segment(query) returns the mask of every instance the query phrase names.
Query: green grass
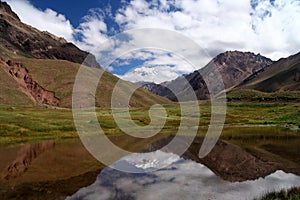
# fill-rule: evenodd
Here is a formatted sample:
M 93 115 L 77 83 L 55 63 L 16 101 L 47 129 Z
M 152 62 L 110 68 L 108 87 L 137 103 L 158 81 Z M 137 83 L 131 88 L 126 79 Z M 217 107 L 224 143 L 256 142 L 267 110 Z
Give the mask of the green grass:
M 291 188 L 293 189 L 286 190 L 282 190 L 278 192 L 272 192 L 267 194 L 263 196 L 260 200 L 300 200 L 300 188 Z
M 226 124 L 244 124 L 277 125 L 285 125 L 292 124 L 296 126 L 300 125 L 300 103 L 289 103 L 277 102 L 269 103 L 247 102 L 229 102 L 227 109 L 227 115 Z
M 61 137 L 72 137 L 77 134 L 73 122 L 72 114 L 70 110 L 61 110 L 49 109 L 41 107 L 5 107 L 1 106 L 0 109 L 0 142 L 4 143 L 14 141 L 20 141 L 36 139 L 63 138 Z
M 228 101 L 254 101 L 258 102 L 279 101 L 284 101 L 282 102 L 289 101 L 298 101 L 299 103 L 300 97 L 300 92 L 298 91 L 290 91 L 272 92 L 268 92 L 270 93 L 249 89 L 237 89 L 239 90 L 234 90 L 228 93 L 227 96 Z
M 300 122 L 299 103 L 258 103 L 242 102 L 236 103 L 228 103 L 225 127 L 221 137 L 233 139 L 243 136 L 258 138 L 262 135 L 267 136 L 279 136 L 288 134 L 293 137 L 300 134 L 299 130 Z M 51 138 L 77 137 L 77 133 L 75 128 L 71 109 L 53 109 L 45 107 L 32 106 L 24 107 L 14 107 L 0 106 L 0 142 L 5 143 L 15 141 L 19 141 L 36 139 Z M 97 116 L 98 120 L 92 121 L 90 123 L 99 123 L 107 135 L 125 135 L 117 125 L 110 110 L 108 109 L 97 109 Z M 164 106 L 167 113 L 167 119 L 163 129 L 159 132 L 162 134 L 176 134 L 181 121 L 181 114 L 179 105 L 173 104 L 168 104 Z M 210 122 L 210 104 L 207 100 L 199 102 L 201 115 L 199 124 L 198 135 L 203 136 L 206 132 L 208 126 Z M 151 122 L 147 108 L 131 108 L 130 112 L 132 120 L 138 125 L 145 126 Z M 191 120 L 195 118 L 191 116 Z

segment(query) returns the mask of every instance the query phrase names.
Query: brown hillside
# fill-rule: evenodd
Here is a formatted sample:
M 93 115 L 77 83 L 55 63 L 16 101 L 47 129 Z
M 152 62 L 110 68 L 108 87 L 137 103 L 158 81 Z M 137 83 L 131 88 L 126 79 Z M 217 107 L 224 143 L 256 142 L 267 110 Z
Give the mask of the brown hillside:
M 43 87 L 50 91 L 54 91 L 56 96 L 60 101 L 60 107 L 71 107 L 72 103 L 72 94 L 75 77 L 80 66 L 79 64 L 73 63 L 68 61 L 60 60 L 36 59 L 20 58 L 15 60 L 15 62 L 22 63 L 24 67 L 28 70 L 33 80 Z M 110 107 L 111 98 L 111 94 L 116 83 L 120 79 L 115 76 L 105 71 L 99 83 L 96 95 L 96 106 L 98 107 L 105 108 Z M 144 89 L 141 88 L 136 91 L 131 99 L 130 106 L 135 107 L 147 107 L 157 103 L 163 104 L 169 102 L 166 98 L 160 97 L 155 95 Z M 96 71 L 102 69 L 90 68 L 86 68 L 91 71 L 90 75 L 97 74 Z M 10 80 L 11 87 L 15 87 L 15 90 L 17 90 L 16 84 Z M 0 94 L 9 100 L 9 94 Z M 123 81 L 130 86 L 133 83 Z M 87 77 L 86 80 L 88 81 L 90 77 Z M 1 105 L 6 102 L 0 102 Z M 22 97 L 25 96 L 21 93 Z M 28 102 L 27 98 L 25 102 Z M 2 79 L 1 82 L 2 85 Z
M 265 92 L 271 92 L 294 91 L 300 91 L 300 53 L 296 54 L 287 58 L 283 58 L 266 68 L 259 71 L 246 79 L 243 83 L 239 85 L 236 89 L 251 89 L 260 91 Z
M 81 50 L 73 44 L 66 41 L 65 39 L 57 37 L 50 33 L 44 31 L 40 31 L 32 27 L 21 22 L 19 18 L 11 9 L 9 5 L 5 2 L 0 2 L 0 48 L 1 52 L 0 55 L 3 57 L 17 57 L 21 56 L 30 57 L 41 59 L 59 59 L 66 60 L 77 63 L 83 63 L 89 53 Z M 93 67 L 101 68 L 94 57 L 85 65 Z

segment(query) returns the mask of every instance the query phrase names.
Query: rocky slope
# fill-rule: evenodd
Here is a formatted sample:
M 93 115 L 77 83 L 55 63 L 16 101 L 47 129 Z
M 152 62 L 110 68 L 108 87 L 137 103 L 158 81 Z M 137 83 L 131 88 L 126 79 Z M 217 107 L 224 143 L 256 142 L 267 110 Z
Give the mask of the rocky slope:
M 57 37 L 47 32 L 43 32 L 21 22 L 19 18 L 12 10 L 9 5 L 5 2 L 0 2 L 0 48 L 2 57 L 10 57 L 23 56 L 36 58 L 41 59 L 41 58 L 48 59 L 59 59 L 66 60 L 77 63 L 83 63 L 88 54 L 87 52 L 81 50 L 73 44 L 66 41 L 65 39 Z M 89 59 L 90 61 L 87 65 L 91 67 L 95 67 L 100 68 L 100 67 L 95 58 Z
M 236 87 L 236 89 L 251 89 L 264 92 L 271 92 L 294 91 L 300 91 L 300 53 L 291 56 L 287 58 L 283 58 L 269 66 L 268 68 L 264 68 L 260 70 L 253 74 L 242 82 L 241 84 Z
M 159 84 L 158 84 L 151 82 L 146 82 L 140 83 L 142 82 L 138 83 L 137 83 L 145 89 L 157 95 L 165 97 L 173 101 L 177 101 L 177 99 L 173 92 L 167 87 L 163 85 L 165 83 Z
M 46 90 L 35 81 L 32 78 L 27 68 L 24 67 L 22 63 L 16 62 L 15 62 L 11 60 L 6 61 L 6 63 L 4 59 L 0 60 L 0 65 L 3 70 L 12 78 L 18 83 L 19 89 L 21 91 L 25 94 L 34 102 L 38 104 L 45 104 L 55 106 L 59 106 L 59 99 L 56 97 L 54 92 Z
M 181 76 L 174 80 L 169 82 L 165 82 L 161 84 L 146 84 L 142 86 L 155 94 L 169 98 L 171 100 L 176 101 L 176 96 L 184 96 L 189 92 L 187 85 L 184 85 L 183 79 L 186 79 L 193 89 L 198 99 L 208 99 L 210 96 L 206 83 L 203 78 L 203 76 L 210 77 L 211 84 L 214 84 L 214 79 L 212 70 L 212 65 L 214 65 L 221 75 L 222 77 L 225 89 L 233 87 L 237 85 L 252 74 L 265 68 L 274 62 L 273 61 L 263 56 L 248 52 L 230 51 L 217 55 L 209 64 L 208 63 L 205 67 L 190 74 Z M 173 93 L 167 88 L 172 88 Z

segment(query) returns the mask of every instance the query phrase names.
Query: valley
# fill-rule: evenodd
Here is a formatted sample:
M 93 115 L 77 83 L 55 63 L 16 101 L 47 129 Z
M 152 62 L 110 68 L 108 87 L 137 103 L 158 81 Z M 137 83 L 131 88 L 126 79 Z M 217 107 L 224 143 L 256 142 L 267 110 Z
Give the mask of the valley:
M 47 31 L 41 31 L 24 23 L 8 4 L 0 0 L 0 199 L 48 200 L 57 199 L 115 199 L 151 199 L 153 195 L 161 199 L 179 198 L 184 199 L 194 199 L 200 196 L 204 199 L 235 199 L 245 192 L 247 199 L 261 198 L 271 191 L 271 200 L 287 190 L 299 199 L 300 173 L 300 52 L 274 61 L 258 53 L 218 49 L 218 53 L 204 66 L 195 66 L 197 70 L 188 72 L 184 71 L 174 79 L 157 84 L 146 79 L 138 83 L 122 80 L 110 70 L 103 68 L 96 56 L 79 48 L 75 44 L 81 45 L 87 38 L 79 34 L 79 29 L 73 30 L 78 40 L 72 43 Z M 96 137 L 108 138 L 111 143 L 123 150 L 133 153 L 114 160 L 109 167 L 94 157 L 85 145 L 79 132 L 82 124 L 76 124 L 76 111 L 82 111 L 82 122 L 104 132 Z M 135 125 L 144 128 L 152 124 L 157 133 L 150 137 L 133 137 Z M 182 141 L 174 150 L 180 149 L 190 138 L 191 143 L 180 156 L 170 148 L 162 149 L 178 137 Z M 211 138 L 218 138 L 212 149 L 205 157 L 199 156 L 200 147 Z M 123 128 L 116 119 L 116 115 L 124 117 L 128 111 L 131 122 L 125 121 Z M 101 74 L 101 79 L 96 84 L 96 93 L 89 93 L 88 83 L 98 79 Z M 114 158 L 113 148 L 106 148 L 103 144 L 103 155 Z M 123 172 L 110 168 L 116 166 L 142 173 L 138 174 Z M 226 110 L 225 121 L 212 121 L 213 115 L 220 116 Z M 211 135 L 207 135 L 208 129 L 222 128 L 220 138 L 214 130 Z M 81 84 L 77 85 L 78 72 L 82 69 L 86 72 L 81 77 Z M 127 102 L 126 99 L 132 88 L 137 88 Z M 139 131 L 139 136 L 148 136 L 146 132 Z M 190 129 L 196 132 L 195 137 L 191 138 Z M 81 93 L 88 94 L 80 98 L 74 98 Z M 120 90 L 117 96 L 113 96 L 116 88 Z M 181 125 L 186 132 L 178 133 Z M 95 116 L 92 121 L 84 116 Z M 216 76 L 214 66 L 221 75 Z M 61 15 L 56 15 L 60 20 L 64 20 Z M 133 38 L 127 37 L 122 43 Z M 162 128 L 157 124 L 164 122 Z M 158 168 L 164 164 L 168 164 L 163 168 Z M 281 187 L 275 187 L 279 181 Z

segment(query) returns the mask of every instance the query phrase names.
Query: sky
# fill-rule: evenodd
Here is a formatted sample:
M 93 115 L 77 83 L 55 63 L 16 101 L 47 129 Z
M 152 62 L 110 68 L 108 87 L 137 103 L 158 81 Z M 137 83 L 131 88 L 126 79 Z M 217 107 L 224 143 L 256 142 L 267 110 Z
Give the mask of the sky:
M 6 0 L 23 22 L 44 31 L 46 30 L 69 41 L 74 43 L 83 50 L 93 53 L 97 58 L 98 62 L 102 65 L 102 58 L 108 55 L 103 53 L 108 46 L 115 45 L 109 55 L 116 59 L 111 63 L 103 66 L 106 70 L 126 80 L 135 82 L 142 81 L 158 83 L 171 80 L 182 74 L 190 73 L 202 67 L 211 59 L 218 54 L 228 50 L 250 51 L 255 53 L 259 53 L 274 60 L 297 53 L 300 49 L 300 39 L 299 35 L 300 29 L 300 0 L 241 0 L 237 1 L 227 0 L 185 0 L 181 1 L 169 0 L 122 0 L 118 1 L 108 0 L 79 0 L 75 1 L 67 0 Z M 129 44 L 129 40 L 140 42 L 142 38 L 130 37 L 130 35 L 120 42 L 119 34 L 128 31 L 142 28 L 165 29 L 179 33 L 195 42 L 205 51 L 207 56 L 198 56 L 202 63 L 197 66 L 193 66 L 173 52 L 152 48 L 139 49 L 124 53 Z M 147 40 L 147 31 L 142 39 Z M 174 44 L 180 43 L 174 37 Z M 116 35 L 119 40 L 112 40 Z M 155 39 L 155 35 L 151 35 L 151 39 Z M 174 36 L 169 35 L 169 39 Z

